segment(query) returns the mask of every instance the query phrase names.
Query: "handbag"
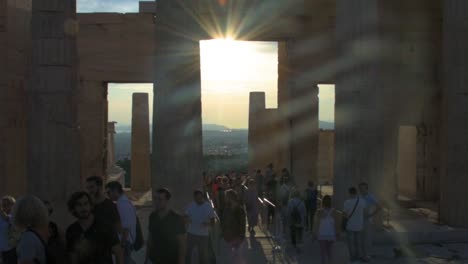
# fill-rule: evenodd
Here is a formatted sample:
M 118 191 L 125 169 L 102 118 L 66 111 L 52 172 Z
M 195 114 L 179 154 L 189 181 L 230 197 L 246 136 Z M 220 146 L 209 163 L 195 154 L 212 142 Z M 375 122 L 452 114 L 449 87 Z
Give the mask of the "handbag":
M 360 197 L 358 197 L 353 209 L 350 215 L 348 216 L 343 216 L 342 226 L 342 230 L 345 231 L 346 231 L 347 225 L 349 220 L 353 215 L 356 209 L 360 199 L 358 198 Z

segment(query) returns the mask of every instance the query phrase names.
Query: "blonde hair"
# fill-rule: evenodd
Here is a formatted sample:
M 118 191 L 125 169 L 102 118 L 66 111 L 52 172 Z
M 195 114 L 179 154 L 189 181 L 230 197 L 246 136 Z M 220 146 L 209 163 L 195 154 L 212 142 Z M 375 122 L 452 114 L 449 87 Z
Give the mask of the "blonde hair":
M 48 216 L 48 211 L 46 207 L 42 201 L 38 198 L 34 196 L 25 196 L 18 201 L 15 205 L 13 209 L 13 221 L 16 226 L 21 229 L 26 229 L 30 228 L 34 229 L 34 228 L 47 226 L 49 221 Z
M 16 202 L 15 198 L 12 196 L 6 195 L 8 196 L 3 196 L 1 200 L 3 201 L 7 201 L 12 205 L 14 205 Z

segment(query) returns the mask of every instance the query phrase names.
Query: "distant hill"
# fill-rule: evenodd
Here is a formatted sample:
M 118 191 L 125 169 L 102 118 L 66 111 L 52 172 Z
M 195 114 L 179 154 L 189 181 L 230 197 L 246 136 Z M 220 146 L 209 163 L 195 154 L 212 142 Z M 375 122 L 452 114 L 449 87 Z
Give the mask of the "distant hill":
M 320 129 L 329 130 L 333 130 L 335 126 L 333 122 L 321 121 L 319 121 L 319 127 Z
M 203 131 L 218 131 L 229 130 L 229 128 L 225 126 L 216 124 L 203 124 L 202 127 Z
M 231 129 L 223 125 L 215 124 L 203 124 L 203 128 L 202 126 L 203 131 L 219 131 L 228 130 Z M 131 125 L 123 124 L 116 124 L 116 129 L 118 133 L 130 133 L 131 131 Z M 319 127 L 320 129 L 329 130 L 333 130 L 334 128 L 334 124 L 333 122 L 323 121 L 319 121 Z M 151 131 L 151 127 L 150 125 L 150 129 Z M 247 128 L 244 129 L 247 130 Z

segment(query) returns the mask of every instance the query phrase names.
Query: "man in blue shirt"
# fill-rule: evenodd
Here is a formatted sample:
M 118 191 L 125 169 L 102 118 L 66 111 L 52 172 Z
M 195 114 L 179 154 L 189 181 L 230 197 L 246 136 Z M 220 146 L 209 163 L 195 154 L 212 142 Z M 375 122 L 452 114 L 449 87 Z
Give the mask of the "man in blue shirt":
M 375 221 L 374 217 L 380 212 L 382 208 L 374 195 L 370 194 L 368 189 L 368 184 L 364 182 L 359 184 L 359 187 L 361 198 L 365 200 L 367 205 L 367 210 L 368 214 L 364 220 L 364 244 L 365 254 L 366 258 L 370 259 L 370 253 L 372 252 L 373 236 L 375 229 Z

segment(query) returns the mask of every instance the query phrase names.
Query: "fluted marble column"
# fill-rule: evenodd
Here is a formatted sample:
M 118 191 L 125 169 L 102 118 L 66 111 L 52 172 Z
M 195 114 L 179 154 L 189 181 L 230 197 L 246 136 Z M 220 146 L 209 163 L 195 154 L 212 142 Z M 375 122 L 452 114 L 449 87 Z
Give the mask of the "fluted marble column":
M 74 191 L 80 190 L 80 163 L 79 132 L 77 122 L 77 111 L 75 95 L 78 83 L 77 76 L 76 23 L 76 1 L 48 0 L 34 0 L 32 4 L 32 44 L 31 73 L 27 93 L 27 183 L 27 192 L 56 203 L 56 216 L 63 217 L 70 215 L 65 211 L 65 203 L 69 195 Z

